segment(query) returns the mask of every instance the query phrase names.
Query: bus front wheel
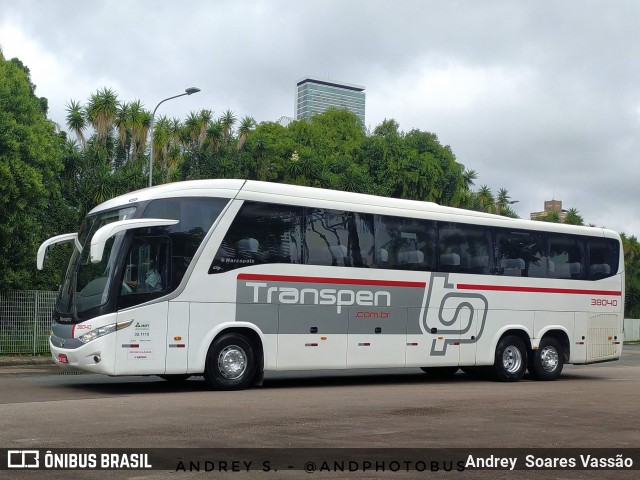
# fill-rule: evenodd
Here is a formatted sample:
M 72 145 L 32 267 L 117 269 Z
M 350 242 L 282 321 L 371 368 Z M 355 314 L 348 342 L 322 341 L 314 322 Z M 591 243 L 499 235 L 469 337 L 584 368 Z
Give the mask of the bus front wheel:
M 501 339 L 496 349 L 493 370 L 494 375 L 498 381 L 511 382 L 519 381 L 524 375 L 527 365 L 527 350 L 523 341 L 517 336 L 510 335 Z
M 529 373 L 536 379 L 546 381 L 558 379 L 563 369 L 564 363 L 564 351 L 560 343 L 554 338 L 549 338 L 543 338 L 540 343 L 539 348 L 534 351 L 531 360 L 530 358 Z
M 245 388 L 251 384 L 256 372 L 256 365 L 254 348 L 251 342 L 242 334 L 230 333 L 217 338 L 211 345 L 207 356 L 204 377 L 207 383 L 214 388 L 220 390 L 236 390 Z

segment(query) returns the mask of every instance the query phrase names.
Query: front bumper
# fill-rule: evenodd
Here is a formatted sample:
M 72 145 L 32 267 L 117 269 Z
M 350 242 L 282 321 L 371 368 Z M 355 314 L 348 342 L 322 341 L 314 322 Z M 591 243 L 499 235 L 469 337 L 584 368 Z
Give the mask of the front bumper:
M 85 344 L 83 344 L 75 348 L 65 348 L 61 345 L 67 342 L 74 344 L 74 340 L 66 340 L 52 336 L 48 339 L 53 361 L 62 368 L 80 370 L 95 373 L 110 375 L 115 375 L 115 366 L 114 343 L 115 335 L 107 335 Z

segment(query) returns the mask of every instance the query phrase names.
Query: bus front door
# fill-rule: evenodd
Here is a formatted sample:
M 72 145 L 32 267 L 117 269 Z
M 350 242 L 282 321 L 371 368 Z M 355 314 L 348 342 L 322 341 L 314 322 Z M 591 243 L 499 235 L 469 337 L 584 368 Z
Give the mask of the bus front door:
M 117 375 L 165 374 L 165 368 L 168 302 L 164 301 L 122 311 L 118 313 L 118 323 L 131 321 L 131 325 L 116 332 L 116 358 L 115 371 Z

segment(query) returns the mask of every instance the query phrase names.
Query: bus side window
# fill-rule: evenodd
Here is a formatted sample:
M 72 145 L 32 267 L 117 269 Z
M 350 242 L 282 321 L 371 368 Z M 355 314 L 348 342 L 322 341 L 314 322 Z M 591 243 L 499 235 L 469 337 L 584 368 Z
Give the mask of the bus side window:
M 552 278 L 567 279 L 581 279 L 585 278 L 585 261 L 584 242 L 582 237 L 572 236 L 557 234 L 549 234 L 549 257 L 554 266 L 554 270 L 548 275 Z
M 375 264 L 376 268 L 389 268 L 403 270 L 433 271 L 436 264 L 435 258 L 436 242 L 436 223 L 432 221 L 412 218 L 406 218 L 390 216 L 375 215 L 375 250 L 377 254 Z
M 127 253 L 126 268 L 124 269 L 120 285 L 120 293 L 118 303 L 119 307 L 126 307 L 140 302 L 139 298 L 145 300 L 164 295 L 171 290 L 171 269 L 169 260 L 170 240 L 168 236 L 135 236 Z
M 302 207 L 246 201 L 233 221 L 222 242 L 209 269 L 209 274 L 218 273 L 248 266 L 269 263 L 300 263 L 301 239 Z
M 589 263 L 588 279 L 593 280 L 597 280 L 609 277 L 616 274 L 618 266 L 620 252 L 619 251 L 619 243 L 613 239 L 603 238 L 595 238 L 587 237 L 587 252 Z
M 533 231 L 517 230 L 496 229 L 495 239 L 496 245 L 496 274 L 500 275 L 544 278 L 549 275 L 550 263 L 545 255 L 545 245 L 542 234 Z
M 304 263 L 315 265 L 360 267 L 368 267 L 372 265 L 374 245 L 372 215 L 352 212 L 315 208 L 305 208 L 304 255 Z
M 493 274 L 493 241 L 491 227 L 453 223 L 441 223 L 439 229 L 439 243 L 440 271 L 479 274 Z

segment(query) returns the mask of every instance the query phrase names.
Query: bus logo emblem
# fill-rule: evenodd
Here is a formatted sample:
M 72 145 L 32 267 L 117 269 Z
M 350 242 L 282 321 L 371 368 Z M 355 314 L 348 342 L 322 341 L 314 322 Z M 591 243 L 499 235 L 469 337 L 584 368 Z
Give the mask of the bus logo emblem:
M 455 285 L 449 282 L 449 273 L 434 273 L 425 294 L 420 314 L 420 326 L 424 334 L 433 335 L 433 331 L 442 339 L 434 338 L 432 342 L 430 356 L 446 356 L 448 346 L 453 344 L 474 343 L 481 337 L 485 325 L 488 308 L 488 302 L 485 296 L 473 293 L 460 293 L 453 291 Z M 432 306 L 432 302 L 437 302 L 440 298 L 440 303 L 438 307 Z

